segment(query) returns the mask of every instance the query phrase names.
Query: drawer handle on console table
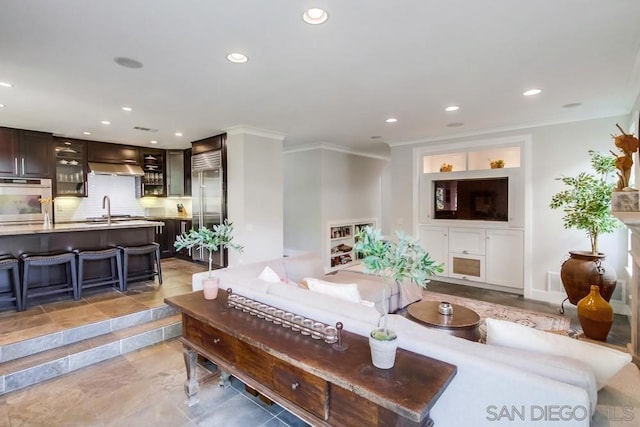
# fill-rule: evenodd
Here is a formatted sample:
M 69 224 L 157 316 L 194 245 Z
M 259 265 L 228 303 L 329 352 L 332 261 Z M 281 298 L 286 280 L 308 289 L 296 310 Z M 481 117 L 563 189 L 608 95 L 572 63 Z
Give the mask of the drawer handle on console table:
M 291 389 L 295 391 L 300 385 L 299 382 L 296 382 L 291 384 Z
M 213 344 L 217 344 L 220 343 L 220 338 L 214 338 L 213 340 Z

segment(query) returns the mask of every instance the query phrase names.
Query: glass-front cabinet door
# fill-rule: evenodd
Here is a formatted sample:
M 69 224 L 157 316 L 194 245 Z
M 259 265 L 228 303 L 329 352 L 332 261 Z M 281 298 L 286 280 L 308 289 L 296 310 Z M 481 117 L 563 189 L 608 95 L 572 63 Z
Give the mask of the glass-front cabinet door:
M 87 197 L 86 172 L 86 142 L 84 141 L 62 138 L 54 138 L 55 153 L 56 171 L 54 190 L 56 197 L 61 196 Z

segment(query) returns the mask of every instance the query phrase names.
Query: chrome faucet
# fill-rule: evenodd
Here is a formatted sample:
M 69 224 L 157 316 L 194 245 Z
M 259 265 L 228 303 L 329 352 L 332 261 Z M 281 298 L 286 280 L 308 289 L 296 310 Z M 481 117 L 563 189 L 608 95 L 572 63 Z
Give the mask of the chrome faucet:
M 107 214 L 107 224 L 110 225 L 111 225 L 111 220 L 110 203 L 110 199 L 108 195 L 106 195 L 103 197 L 102 204 L 102 208 L 105 209 L 105 204 L 106 202 Z

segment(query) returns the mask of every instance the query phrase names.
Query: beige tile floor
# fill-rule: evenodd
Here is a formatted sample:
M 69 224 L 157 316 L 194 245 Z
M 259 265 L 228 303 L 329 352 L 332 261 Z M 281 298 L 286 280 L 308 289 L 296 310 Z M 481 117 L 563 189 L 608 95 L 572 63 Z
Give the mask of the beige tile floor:
M 186 406 L 183 388 L 185 372 L 181 345 L 176 339 L 115 358 L 43 383 L 5 395 L 0 397 L 0 426 L 270 426 L 296 426 L 305 424 L 277 405 L 267 406 L 257 399 L 245 393 L 241 384 L 235 380 L 233 387 L 224 389 L 217 386 L 217 376 L 199 366 L 198 376 L 201 381 L 200 404 L 190 407 Z M 179 260 L 163 260 L 164 284 L 159 287 L 150 283 L 134 286 L 125 294 L 114 291 L 86 295 L 79 301 L 59 301 L 35 306 L 24 313 L 8 312 L 0 314 L 0 342 L 4 343 L 35 336 L 44 331 L 53 331 L 131 312 L 142 306 L 146 308 L 160 305 L 166 296 L 190 292 L 190 279 L 193 272 L 204 271 L 204 267 Z M 477 298 L 506 305 L 557 313 L 557 307 L 548 304 L 525 301 L 519 296 L 433 282 L 430 290 Z M 628 321 L 623 317 L 616 317 L 617 341 L 628 341 Z M 570 308 L 567 315 L 575 317 Z

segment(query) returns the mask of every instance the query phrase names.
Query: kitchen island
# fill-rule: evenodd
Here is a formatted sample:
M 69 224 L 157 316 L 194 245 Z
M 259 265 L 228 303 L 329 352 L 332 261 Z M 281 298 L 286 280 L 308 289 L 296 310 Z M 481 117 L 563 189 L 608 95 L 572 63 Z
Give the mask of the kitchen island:
M 164 226 L 163 221 L 131 220 L 129 221 L 114 221 L 110 225 L 106 222 L 84 222 L 56 224 L 49 227 L 41 225 L 0 225 L 0 252 L 11 254 L 17 257 L 21 254 L 27 252 L 48 252 L 103 248 L 120 245 L 131 246 L 148 244 L 154 241 L 155 227 Z
M 136 220 L 126 221 L 113 221 L 110 225 L 106 222 L 84 222 L 55 224 L 48 227 L 41 224 L 29 225 L 0 225 L 0 253 L 10 254 L 19 258 L 22 253 L 40 253 L 67 252 L 75 250 L 81 250 L 102 249 L 117 246 L 135 246 L 146 245 L 155 241 L 156 229 L 165 225 L 160 221 Z M 85 271 L 86 275 L 90 277 L 109 275 L 109 261 L 97 261 L 87 264 Z M 40 281 L 44 283 L 54 282 L 64 275 L 64 270 L 59 266 L 42 267 Z M 133 276 L 149 270 L 148 262 L 144 259 L 131 259 L 128 270 Z

